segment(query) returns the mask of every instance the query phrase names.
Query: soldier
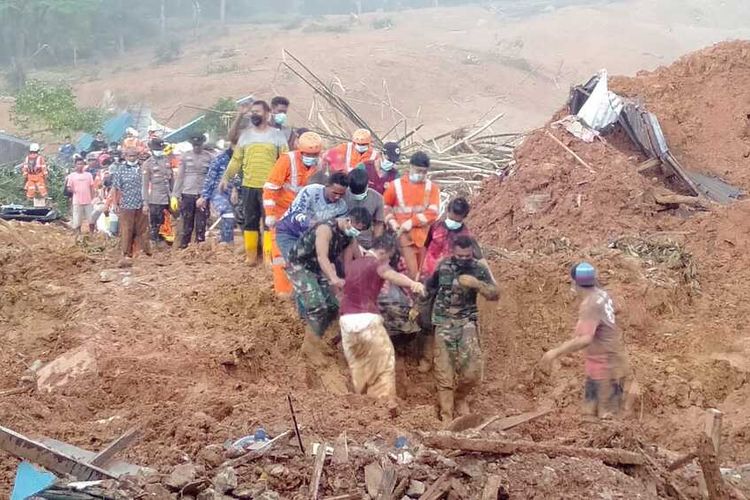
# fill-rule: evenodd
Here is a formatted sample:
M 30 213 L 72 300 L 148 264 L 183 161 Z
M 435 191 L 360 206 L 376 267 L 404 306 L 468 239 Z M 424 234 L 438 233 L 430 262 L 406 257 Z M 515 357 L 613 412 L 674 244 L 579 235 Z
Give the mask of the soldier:
M 436 330 L 434 365 L 441 419 L 447 423 L 454 419 L 454 408 L 459 415 L 469 414 L 467 396 L 471 389 L 480 382 L 482 374 L 482 365 L 478 321 L 477 293 L 494 302 L 500 297 L 497 286 L 488 267 L 478 261 L 474 255 L 474 239 L 464 235 L 456 238 L 453 243 L 453 255 L 441 262 L 434 273 L 426 281 L 427 290 L 436 294 L 432 315 L 432 322 Z

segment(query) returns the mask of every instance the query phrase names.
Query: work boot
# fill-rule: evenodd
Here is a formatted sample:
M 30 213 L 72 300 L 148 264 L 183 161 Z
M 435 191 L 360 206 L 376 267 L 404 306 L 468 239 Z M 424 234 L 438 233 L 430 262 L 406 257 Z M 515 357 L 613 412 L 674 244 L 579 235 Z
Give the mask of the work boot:
M 454 394 L 452 390 L 444 390 L 438 390 L 438 401 L 441 421 L 447 425 L 454 419 Z
M 470 414 L 470 408 L 465 394 L 455 393 L 455 399 L 454 403 L 455 407 L 455 412 L 459 417 L 464 416 Z
M 245 262 L 251 266 L 257 265 L 258 255 L 259 231 L 244 231 L 243 236 L 246 255 L 245 258 Z
M 263 233 L 262 246 L 263 260 L 265 267 L 271 268 L 273 259 L 272 256 L 272 239 L 273 241 L 271 230 L 265 230 Z
M 429 335 L 424 338 L 423 343 L 423 350 L 422 357 L 419 362 L 418 369 L 419 373 L 427 373 L 431 370 L 433 366 L 434 350 L 434 345 L 435 339 L 434 335 Z

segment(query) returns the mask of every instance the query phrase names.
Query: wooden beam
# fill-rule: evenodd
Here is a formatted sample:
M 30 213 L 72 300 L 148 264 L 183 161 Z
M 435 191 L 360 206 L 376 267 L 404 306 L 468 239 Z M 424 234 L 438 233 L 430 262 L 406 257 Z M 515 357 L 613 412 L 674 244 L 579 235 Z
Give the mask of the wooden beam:
M 22 435 L 4 427 L 0 427 L 0 448 L 18 458 L 31 462 L 59 475 L 70 475 L 81 481 L 116 479 L 117 476 L 99 467 L 82 462 L 64 453 L 55 450 L 41 443 L 32 440 Z
M 709 500 L 724 500 L 729 498 L 729 494 L 720 471 L 719 464 L 714 444 L 709 436 L 703 434 L 699 443 L 698 454 L 698 458 L 704 477 Z
M 114 458 L 116 454 L 125 449 L 141 438 L 140 428 L 132 428 L 107 446 L 107 447 L 96 455 L 89 463 L 96 466 L 104 467 L 110 460 Z
M 434 435 L 426 434 L 424 441 L 426 445 L 435 448 L 490 453 L 504 455 L 510 455 L 518 453 L 542 453 L 551 457 L 558 456 L 567 456 L 596 459 L 610 465 L 640 465 L 645 462 L 641 454 L 619 449 L 573 447 L 547 443 L 539 443 L 528 441 L 515 441 L 461 438 L 454 435 Z
M 721 432 L 723 417 L 723 413 L 719 410 L 714 408 L 706 409 L 704 430 L 704 434 L 710 438 L 717 456 L 719 455 L 721 440 Z
M 658 158 L 652 158 L 639 164 L 636 171 L 640 174 L 657 166 L 661 165 L 661 160 Z
M 319 444 L 315 459 L 313 466 L 313 471 L 309 488 L 309 500 L 318 500 L 319 496 L 319 487 L 322 477 L 326 455 L 326 450 L 328 447 L 328 443 L 324 442 Z
M 592 173 L 596 174 L 596 170 L 594 169 L 579 156 L 561 141 L 550 132 L 547 130 L 545 130 L 546 135 L 547 135 L 551 138 L 561 147 L 567 152 L 581 165 L 588 169 Z
M 655 193 L 654 198 L 657 204 L 664 205 L 677 205 L 682 204 L 692 206 L 703 207 L 707 207 L 705 200 L 699 197 L 679 195 L 675 194 L 663 194 Z

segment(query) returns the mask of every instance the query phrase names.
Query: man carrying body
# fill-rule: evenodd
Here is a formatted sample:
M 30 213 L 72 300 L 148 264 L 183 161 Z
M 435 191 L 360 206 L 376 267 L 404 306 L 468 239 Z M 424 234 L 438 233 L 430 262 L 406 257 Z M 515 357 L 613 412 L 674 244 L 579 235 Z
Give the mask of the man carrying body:
M 263 203 L 265 215 L 265 225 L 272 231 L 272 264 L 274 288 L 277 295 L 283 297 L 290 295 L 293 290 L 285 271 L 286 263 L 277 244 L 275 226 L 291 205 L 302 188 L 307 185 L 309 178 L 316 172 L 320 154 L 322 150 L 322 138 L 314 132 L 306 132 L 296 141 L 298 148 L 281 156 L 274 166 L 263 188 Z
M 499 297 L 497 286 L 489 269 L 474 257 L 474 241 L 469 236 L 459 236 L 453 242 L 453 256 L 442 261 L 425 283 L 428 293 L 435 293 L 435 301 L 432 314 L 432 322 L 435 327 L 435 341 L 434 366 L 441 420 L 447 423 L 453 420 L 455 410 L 459 416 L 470 413 L 466 395 L 480 382 L 482 375 L 482 363 L 478 324 L 477 294 L 481 294 L 487 300 L 496 301 Z
M 183 154 L 176 178 L 171 200 L 171 207 L 174 212 L 179 208 L 182 221 L 182 233 L 179 248 L 183 249 L 187 247 L 192 237 L 193 232 L 195 228 L 195 240 L 199 243 L 205 241 L 205 234 L 209 213 L 208 206 L 198 207 L 197 202 L 200 197 L 206 175 L 213 156 L 203 148 L 206 137 L 202 134 L 195 134 L 190 140 L 194 150 Z
M 425 286 L 390 268 L 389 261 L 397 251 L 395 239 L 389 236 L 380 236 L 373 241 L 371 250 L 363 257 L 355 260 L 347 267 L 347 277 L 343 288 L 340 323 L 343 350 L 350 369 L 355 393 L 385 399 L 395 408 L 396 398 L 395 369 L 395 354 L 393 345 L 385 328 L 377 300 L 385 281 L 394 286 L 409 288 L 416 294 L 423 294 Z
M 330 287 L 340 290 L 344 287 L 344 280 L 338 277 L 335 262 L 347 252 L 357 251 L 356 236 L 362 231 L 370 228 L 370 216 L 364 208 L 356 208 L 346 217 L 328 219 L 318 223 L 306 230 L 289 252 L 287 272 L 299 302 L 301 314 L 309 326 L 308 345 L 320 344 L 320 340 L 328 327 L 338 314 L 338 303 Z
M 572 267 L 570 273 L 573 289 L 581 298 L 578 321 L 576 326 L 574 338 L 545 353 L 540 363 L 540 367 L 543 372 L 548 373 L 554 360 L 564 355 L 585 349 L 585 370 L 586 376 L 584 413 L 605 419 L 619 412 L 622 401 L 624 380 L 628 373 L 628 360 L 619 330 L 616 325 L 615 316 L 615 305 L 606 291 L 597 286 L 596 271 L 590 263 L 582 262 Z
M 164 143 L 162 139 L 156 138 L 150 141 L 151 157 L 142 164 L 143 178 L 143 194 L 144 202 L 148 205 L 151 243 L 156 244 L 160 239 L 159 232 L 165 218 L 164 212 L 169 209 L 169 205 L 173 184 L 173 173 L 168 159 L 164 154 Z
M 374 239 L 380 237 L 384 232 L 384 204 L 382 195 L 373 189 L 368 187 L 368 175 L 364 168 L 360 167 L 353 170 L 349 173 L 349 187 L 344 198 L 348 209 L 350 210 L 356 207 L 363 207 L 369 212 L 372 220 L 372 229 L 362 232 L 358 238 L 358 243 L 365 249 L 369 249 L 372 245 Z
M 85 163 L 82 157 L 76 157 L 74 167 L 76 170 L 67 177 L 66 182 L 68 188 L 72 194 L 72 216 L 71 227 L 80 234 L 83 223 L 88 224 L 89 233 L 93 233 L 95 226 L 93 218 L 94 179 L 90 173 L 84 171 Z
M 344 216 L 348 211 L 344 198 L 348 185 L 348 176 L 340 171 L 330 176 L 327 185 L 313 184 L 306 186 L 300 190 L 289 208 L 282 218 L 276 225 L 276 242 L 284 259 L 289 263 L 289 255 L 293 246 L 306 230 L 319 222 Z
M 388 142 L 383 145 L 382 153 L 373 160 L 364 162 L 369 182 L 369 187 L 375 190 L 382 195 L 391 183 L 401 176 L 396 167 L 401 157 L 401 152 L 399 144 L 395 142 Z
M 275 96 L 271 101 L 271 125 L 282 132 L 286 139 L 289 148 L 293 150 L 297 137 L 294 130 L 288 125 L 288 111 L 290 103 L 288 98 L 281 96 Z
M 29 145 L 29 152 L 22 165 L 22 172 L 25 182 L 26 198 L 32 201 L 36 198 L 45 200 L 48 193 L 46 183 L 46 179 L 48 175 L 48 171 L 45 159 L 40 153 L 40 146 L 36 142 Z
M 134 149 L 126 149 L 124 153 L 125 162 L 119 165 L 112 174 L 112 196 L 110 201 L 119 217 L 119 229 L 121 237 L 121 249 L 124 258 L 132 258 L 134 253 L 134 245 L 136 241 L 147 256 L 152 254 L 147 236 L 148 224 L 148 206 L 144 205 L 143 192 L 143 185 L 141 169 L 138 163 L 138 152 Z
M 402 177 L 392 182 L 386 190 L 384 196 L 386 222 L 399 237 L 400 250 L 407 267 L 409 276 L 415 279 L 419 276 L 419 272 L 425 253 L 425 244 L 430 225 L 438 218 L 440 193 L 439 187 L 425 178 L 430 165 L 430 159 L 426 153 L 419 151 L 413 155 L 410 161 L 410 169 L 408 177 Z
M 268 125 L 270 108 L 265 101 L 255 101 L 250 108 L 251 127 L 241 133 L 228 168 L 220 184 L 220 190 L 225 191 L 234 177 L 242 171 L 242 181 L 244 212 L 244 220 L 243 235 L 246 253 L 246 262 L 251 265 L 256 265 L 260 239 L 260 227 L 264 217 L 263 210 L 263 187 L 274 165 L 281 155 L 288 151 L 288 142 L 281 131 Z M 263 246 L 269 257 L 272 243 L 271 231 L 267 231 L 263 239 Z

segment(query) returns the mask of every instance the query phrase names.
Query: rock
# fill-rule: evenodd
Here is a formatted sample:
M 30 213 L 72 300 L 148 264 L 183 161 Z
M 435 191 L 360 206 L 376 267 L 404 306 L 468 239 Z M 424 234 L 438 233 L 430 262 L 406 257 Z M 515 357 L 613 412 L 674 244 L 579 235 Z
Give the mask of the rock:
M 271 467 L 268 472 L 271 476 L 280 477 L 282 477 L 289 474 L 290 472 L 288 468 L 282 465 L 278 464 L 276 464 Z
M 233 491 L 238 485 L 237 475 L 234 469 L 228 466 L 227 468 L 223 469 L 215 476 L 213 481 L 214 489 L 221 493 L 225 493 Z
M 224 451 L 221 445 L 212 444 L 207 446 L 199 451 L 196 459 L 210 468 L 215 468 L 222 464 L 224 460 L 223 453 Z
M 82 375 L 89 373 L 95 373 L 97 369 L 96 357 L 93 347 L 89 345 L 84 345 L 80 347 L 66 352 L 41 368 L 36 373 L 38 390 L 50 392 L 54 389 L 65 385 L 73 379 Z
M 418 498 L 425 493 L 426 487 L 424 483 L 420 481 L 415 480 L 411 480 L 407 489 L 406 494 L 409 497 Z
M 99 281 L 103 283 L 106 283 L 114 281 L 118 276 L 118 275 L 117 271 L 109 270 L 104 270 L 100 272 Z
M 198 473 L 197 469 L 193 464 L 187 463 L 189 464 L 182 464 L 175 467 L 169 477 L 165 480 L 164 484 L 173 491 L 180 491 L 188 484 L 195 481 Z
M 158 499 L 169 498 L 170 494 L 169 490 L 161 484 L 157 483 L 152 484 L 148 484 L 144 486 L 144 490 L 146 494 L 146 498 L 151 498 Z

